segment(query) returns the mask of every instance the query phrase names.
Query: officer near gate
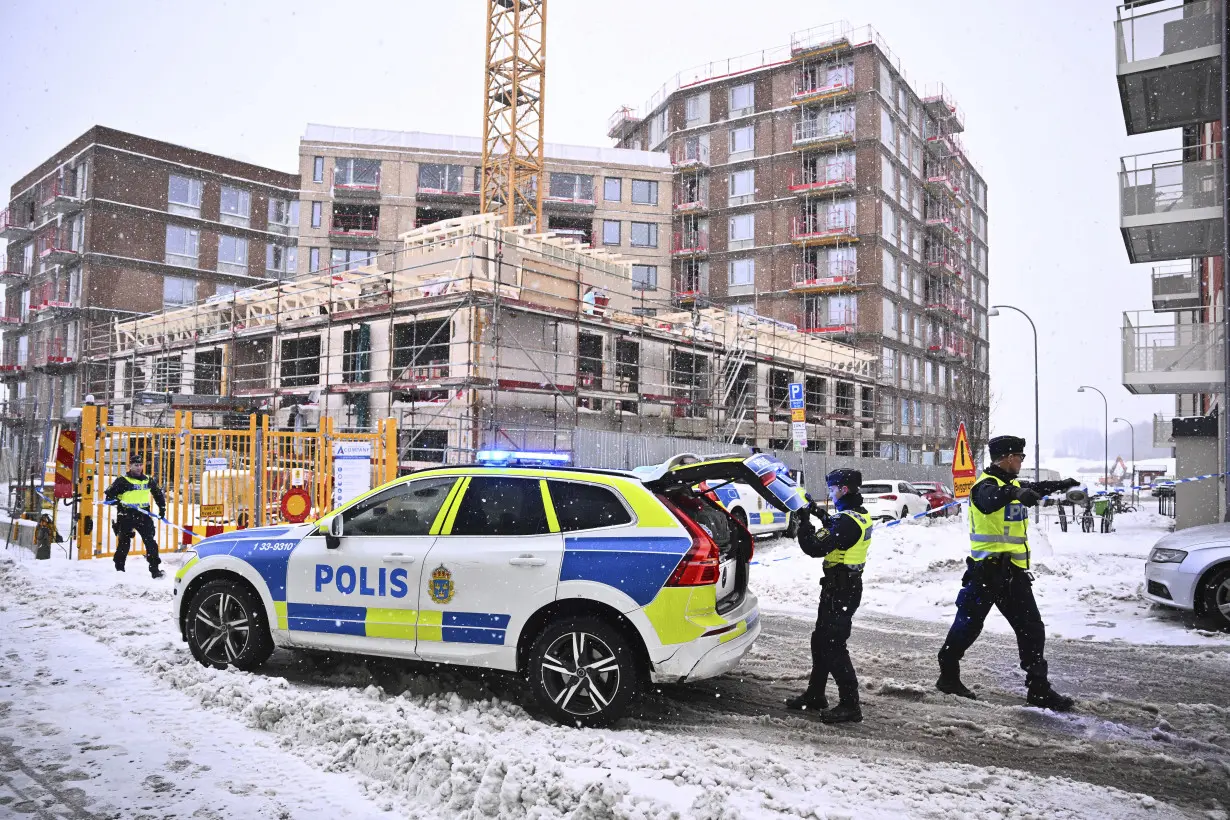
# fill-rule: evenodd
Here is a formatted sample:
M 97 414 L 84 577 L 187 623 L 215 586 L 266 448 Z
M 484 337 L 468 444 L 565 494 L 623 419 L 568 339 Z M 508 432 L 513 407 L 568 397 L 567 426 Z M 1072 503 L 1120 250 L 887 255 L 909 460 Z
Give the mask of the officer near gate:
M 115 480 L 105 493 L 106 500 L 118 503 L 119 510 L 116 523 L 118 541 L 114 559 L 116 570 L 125 572 L 125 563 L 135 532 L 141 534 L 151 575 L 155 579 L 165 575 L 159 568 L 160 562 L 154 522 L 150 516 L 153 503 L 158 506 L 158 517 L 164 517 L 166 500 L 162 490 L 154 480 L 145 474 L 144 459 L 136 453 L 130 457 L 128 472 Z
M 1072 709 L 1074 699 L 1055 692 L 1049 683 L 1047 662 L 1044 657 L 1045 629 L 1033 595 L 1028 536 L 1028 509 L 1037 505 L 1043 496 L 1080 486 L 1073 478 L 1060 481 L 1022 482 L 1017 479 L 1025 456 L 1025 439 L 1013 436 L 999 436 L 988 441 L 992 465 L 987 467 L 971 489 L 969 510 L 971 552 L 957 599 L 957 614 L 938 657 L 941 674 L 936 685 L 939 691 L 975 700 L 975 695 L 961 682 L 959 665 L 966 651 L 975 642 L 992 607 L 998 608 L 1016 634 L 1021 666 L 1026 674 L 1028 704 L 1063 712 Z
M 794 710 L 817 709 L 824 723 L 858 722 L 862 720 L 857 678 L 847 647 L 854 614 L 861 602 L 862 574 L 871 540 L 872 522 L 864 507 L 860 491 L 862 476 L 858 470 L 838 468 L 826 476 L 829 494 L 839 513 L 831 518 L 826 511 L 813 505 L 809 514 L 801 516 L 798 531 L 798 543 L 808 556 L 824 559 L 824 573 L 816 625 L 811 637 L 812 669 L 807 691 L 786 701 L 787 708 Z M 829 711 L 826 695 L 827 679 L 831 674 L 839 692 L 839 703 Z M 824 528 L 818 535 L 811 521 L 812 513 L 820 518 Z

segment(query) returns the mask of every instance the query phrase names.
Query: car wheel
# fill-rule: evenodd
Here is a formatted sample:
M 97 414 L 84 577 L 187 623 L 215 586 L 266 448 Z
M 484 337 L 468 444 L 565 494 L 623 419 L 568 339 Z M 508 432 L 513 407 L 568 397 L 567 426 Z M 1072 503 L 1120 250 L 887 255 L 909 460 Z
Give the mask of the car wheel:
M 748 528 L 748 515 L 740 508 L 736 508 L 730 513 L 745 529 Z
M 245 671 L 257 668 L 267 660 L 274 648 L 263 604 L 253 590 L 245 584 L 230 580 L 220 579 L 206 583 L 193 596 L 186 614 L 186 635 L 190 650 L 197 661 L 204 665 L 220 669 L 229 666 Z
M 904 506 L 903 507 L 899 516 L 900 519 L 904 519 L 909 516 L 909 512 L 908 507 Z
M 1211 574 L 1204 583 L 1201 591 L 1205 614 L 1212 617 L 1219 619 L 1223 626 L 1230 626 L 1230 567 L 1225 567 Z
M 590 727 L 607 725 L 621 717 L 633 699 L 639 686 L 637 661 L 631 645 L 621 632 L 606 621 L 595 617 L 579 617 L 549 623 L 535 640 L 527 667 L 528 680 L 538 702 L 559 723 Z
M 799 522 L 799 513 L 790 513 L 788 517 L 788 524 L 784 534 L 786 538 L 791 539 L 797 538 Z

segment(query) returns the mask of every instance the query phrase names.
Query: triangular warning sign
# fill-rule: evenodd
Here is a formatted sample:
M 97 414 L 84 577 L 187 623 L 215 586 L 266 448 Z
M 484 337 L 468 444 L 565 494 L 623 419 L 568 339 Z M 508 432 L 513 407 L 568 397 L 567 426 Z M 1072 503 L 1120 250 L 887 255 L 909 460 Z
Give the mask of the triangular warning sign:
M 960 423 L 954 449 L 952 469 L 954 477 L 964 475 L 973 476 L 976 470 L 972 456 L 964 423 Z

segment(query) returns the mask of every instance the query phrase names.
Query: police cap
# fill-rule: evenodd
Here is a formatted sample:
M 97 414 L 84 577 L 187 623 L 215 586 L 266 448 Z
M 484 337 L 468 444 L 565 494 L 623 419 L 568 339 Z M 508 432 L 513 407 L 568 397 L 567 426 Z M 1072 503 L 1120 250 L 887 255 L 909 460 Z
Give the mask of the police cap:
M 854 491 L 858 490 L 862 482 L 862 476 L 860 471 L 854 469 L 840 468 L 829 472 L 826 476 L 826 484 L 829 486 L 845 486 Z
M 1017 454 L 1024 454 L 1026 442 L 1024 438 L 1008 435 L 991 438 L 988 443 L 989 454 L 992 461 L 997 461 L 1010 455 Z

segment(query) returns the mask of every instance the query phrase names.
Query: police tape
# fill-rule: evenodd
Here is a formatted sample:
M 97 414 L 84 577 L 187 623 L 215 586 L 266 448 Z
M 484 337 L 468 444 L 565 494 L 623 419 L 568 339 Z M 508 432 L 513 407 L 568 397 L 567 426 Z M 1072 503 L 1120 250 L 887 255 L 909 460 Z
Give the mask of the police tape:
M 1114 490 L 1103 490 L 1090 494 L 1093 497 L 1106 495 L 1121 494 L 1125 492 L 1174 486 L 1180 484 L 1219 478 L 1230 475 L 1230 471 L 1221 473 L 1207 474 L 1177 479 L 1163 479 L 1151 484 L 1131 486 Z
M 145 515 L 150 518 L 163 523 L 181 533 L 186 535 L 193 536 L 192 531 L 179 526 L 161 516 L 156 515 L 151 512 L 135 506 L 127 505 L 117 501 L 112 501 L 108 500 L 103 502 L 104 506 L 114 506 L 138 512 Z

